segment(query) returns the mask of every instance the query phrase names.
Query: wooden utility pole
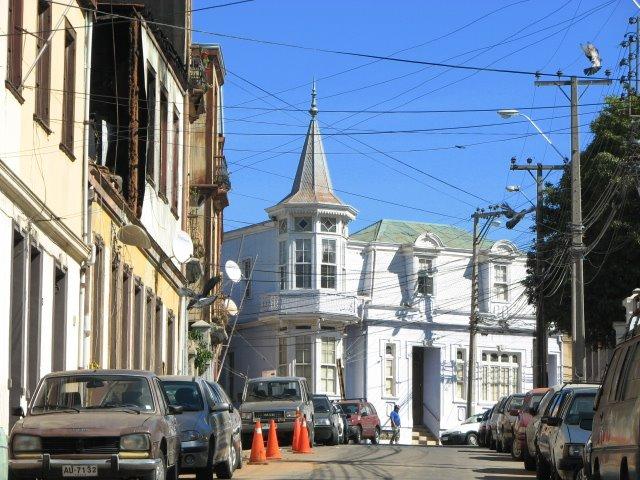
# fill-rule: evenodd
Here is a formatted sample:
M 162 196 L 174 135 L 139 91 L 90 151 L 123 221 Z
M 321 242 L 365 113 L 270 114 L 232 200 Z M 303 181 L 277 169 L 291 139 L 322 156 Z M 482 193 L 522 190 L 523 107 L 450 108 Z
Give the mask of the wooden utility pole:
M 569 99 L 571 106 L 571 179 L 572 213 L 571 229 L 572 241 L 571 247 L 572 259 L 572 309 L 571 313 L 572 325 L 572 345 L 573 381 L 584 380 L 586 372 L 585 353 L 584 284 L 583 259 L 585 250 L 583 242 L 583 232 L 581 194 L 580 152 L 579 135 L 578 90 L 579 86 L 602 85 L 609 85 L 613 82 L 608 79 L 582 79 L 572 76 L 569 80 L 535 81 L 535 86 L 558 86 L 564 95 Z M 562 87 L 570 86 L 570 96 L 567 96 Z

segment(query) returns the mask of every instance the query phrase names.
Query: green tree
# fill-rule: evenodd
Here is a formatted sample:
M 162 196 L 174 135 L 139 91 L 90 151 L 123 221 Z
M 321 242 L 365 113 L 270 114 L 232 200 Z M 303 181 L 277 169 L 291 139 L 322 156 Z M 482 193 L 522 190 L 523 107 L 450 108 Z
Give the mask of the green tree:
M 637 143 L 630 141 L 631 118 L 629 111 L 639 112 L 640 103 L 637 97 L 623 99 L 609 97 L 600 115 L 591 123 L 593 139 L 581 155 L 582 195 L 584 226 L 584 243 L 587 248 L 584 262 L 585 294 L 585 318 L 587 342 L 609 344 L 614 340 L 612 322 L 625 320 L 622 302 L 640 282 L 640 238 L 640 198 L 637 188 Z M 526 286 L 530 303 L 535 303 L 539 284 L 543 295 L 543 316 L 552 330 L 571 333 L 571 200 L 570 169 L 567 168 L 557 185 L 545 184 L 545 204 L 543 212 L 544 239 L 541 246 L 542 272 L 540 279 L 535 276 L 535 248 L 529 252 Z

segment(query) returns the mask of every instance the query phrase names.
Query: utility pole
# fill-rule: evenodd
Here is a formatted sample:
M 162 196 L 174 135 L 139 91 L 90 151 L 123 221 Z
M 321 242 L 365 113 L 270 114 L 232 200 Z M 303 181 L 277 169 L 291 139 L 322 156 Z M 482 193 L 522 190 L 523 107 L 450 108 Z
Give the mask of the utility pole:
M 602 85 L 609 85 L 613 82 L 608 79 L 582 79 L 572 76 L 570 80 L 538 81 L 533 82 L 537 86 L 558 86 L 563 94 L 569 99 L 571 106 L 571 179 L 572 213 L 571 229 L 572 239 L 571 251 L 572 255 L 572 309 L 571 313 L 572 325 L 572 349 L 573 381 L 584 380 L 586 371 L 585 356 L 585 332 L 583 259 L 584 251 L 581 194 L 580 151 L 579 137 L 578 90 L 579 86 Z M 570 86 L 570 96 L 567 96 L 562 87 Z
M 548 376 L 547 367 L 548 347 L 547 326 L 544 319 L 543 308 L 542 262 L 540 250 L 542 245 L 543 235 L 542 229 L 543 221 L 543 184 L 544 180 L 543 171 L 562 170 L 566 169 L 564 165 L 544 165 L 540 163 L 533 165 L 531 158 L 527 159 L 527 165 L 517 165 L 515 157 L 511 159 L 511 170 L 521 170 L 526 171 L 533 176 L 537 186 L 536 191 L 536 265 L 535 269 L 536 275 L 536 329 L 535 333 L 536 343 L 534 369 L 534 388 L 548 387 Z M 532 175 L 535 170 L 536 176 Z
M 472 267 L 471 305 L 469 331 L 470 335 L 469 342 L 469 349 L 467 371 L 467 418 L 473 414 L 472 410 L 474 397 L 476 352 L 476 337 L 479 320 L 479 286 L 478 277 L 479 251 L 481 243 L 485 239 L 492 222 L 497 218 L 503 216 L 513 219 L 511 229 L 525 216 L 526 210 L 518 213 L 506 205 L 501 206 L 497 205 L 490 206 L 488 210 L 479 209 L 472 214 L 473 224 Z M 486 219 L 485 223 L 479 229 L 479 223 L 480 219 Z

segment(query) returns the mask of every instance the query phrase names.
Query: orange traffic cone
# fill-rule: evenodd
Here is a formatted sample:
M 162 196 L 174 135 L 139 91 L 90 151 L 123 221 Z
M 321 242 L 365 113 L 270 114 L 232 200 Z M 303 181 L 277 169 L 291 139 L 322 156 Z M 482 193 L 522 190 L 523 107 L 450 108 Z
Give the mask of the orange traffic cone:
M 277 427 L 275 422 L 272 418 L 270 421 L 266 453 L 266 458 L 269 460 L 278 460 L 283 459 L 279 448 L 276 431 Z
M 302 424 L 300 429 L 300 433 L 297 447 L 294 453 L 313 453 L 310 444 L 309 437 L 308 424 L 305 417 L 302 420 Z
M 294 422 L 294 428 L 292 440 L 292 452 L 296 452 L 298 448 L 298 443 L 300 435 L 300 419 L 299 415 L 297 415 Z
M 252 443 L 251 454 L 249 464 L 267 464 L 266 453 L 264 446 L 264 442 L 262 432 L 262 427 L 260 421 L 256 421 L 254 433 Z

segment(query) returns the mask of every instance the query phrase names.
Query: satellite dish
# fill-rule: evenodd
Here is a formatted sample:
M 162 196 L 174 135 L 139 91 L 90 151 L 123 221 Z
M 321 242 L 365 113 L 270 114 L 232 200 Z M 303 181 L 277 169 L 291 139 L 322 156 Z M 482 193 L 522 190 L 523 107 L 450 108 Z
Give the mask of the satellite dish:
M 178 262 L 182 264 L 191 258 L 194 250 L 193 243 L 188 233 L 182 231 L 178 231 L 175 236 L 172 243 L 173 255 Z
M 151 242 L 145 230 L 138 226 L 133 224 L 129 224 L 120 228 L 117 234 L 117 238 L 124 244 L 134 246 L 145 249 L 151 248 Z
M 225 309 L 229 315 L 234 316 L 238 313 L 238 308 L 236 304 L 232 299 L 228 298 L 226 299 L 225 299 L 223 304 Z
M 242 274 L 239 266 L 233 260 L 228 260 L 225 264 L 224 270 L 228 278 L 234 283 L 236 283 L 240 281 L 242 277 Z

